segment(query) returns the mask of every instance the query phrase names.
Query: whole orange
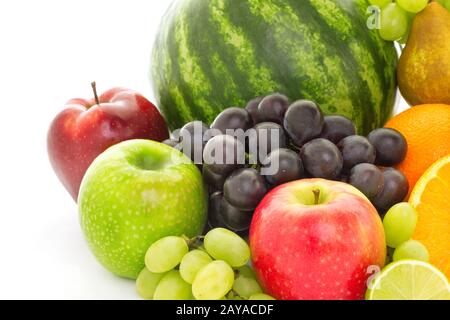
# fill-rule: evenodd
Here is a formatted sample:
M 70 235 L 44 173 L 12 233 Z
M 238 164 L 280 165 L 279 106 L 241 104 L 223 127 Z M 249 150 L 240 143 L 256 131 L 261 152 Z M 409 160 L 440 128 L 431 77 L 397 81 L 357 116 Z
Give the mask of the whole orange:
M 405 174 L 410 184 L 410 192 L 412 191 L 417 181 L 431 165 L 441 158 L 450 154 L 450 105 L 438 104 L 429 104 L 413 107 L 394 117 L 386 124 L 386 127 L 396 129 L 404 135 L 408 144 L 408 151 L 405 159 L 397 168 Z

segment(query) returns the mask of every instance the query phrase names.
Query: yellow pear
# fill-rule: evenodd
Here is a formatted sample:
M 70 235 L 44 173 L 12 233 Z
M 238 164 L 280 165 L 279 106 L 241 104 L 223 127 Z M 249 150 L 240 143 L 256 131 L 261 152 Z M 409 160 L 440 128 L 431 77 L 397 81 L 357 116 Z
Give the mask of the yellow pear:
M 401 56 L 398 68 L 398 77 L 399 87 L 404 97 L 410 105 L 414 105 L 440 103 L 450 104 L 450 12 L 437 2 L 432 2 L 421 12 L 414 18 L 410 36 Z

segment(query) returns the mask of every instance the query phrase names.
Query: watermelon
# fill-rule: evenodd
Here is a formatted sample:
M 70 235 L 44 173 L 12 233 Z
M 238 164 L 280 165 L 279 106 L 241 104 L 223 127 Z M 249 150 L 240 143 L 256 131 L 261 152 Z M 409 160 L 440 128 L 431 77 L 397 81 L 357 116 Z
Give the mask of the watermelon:
M 394 45 L 381 39 L 376 30 L 369 30 L 366 25 L 368 17 L 367 10 L 369 3 L 365 0 L 178 0 L 172 4 L 164 18 L 153 49 L 151 75 L 155 96 L 170 127 L 176 129 L 193 120 L 201 120 L 209 124 L 224 109 L 231 106 L 244 106 L 251 98 L 276 92 L 282 93 L 293 99 L 308 99 L 316 101 L 327 114 L 342 114 L 352 119 L 361 133 L 366 133 L 375 128 L 382 127 L 392 113 L 396 98 L 396 69 L 398 58 Z

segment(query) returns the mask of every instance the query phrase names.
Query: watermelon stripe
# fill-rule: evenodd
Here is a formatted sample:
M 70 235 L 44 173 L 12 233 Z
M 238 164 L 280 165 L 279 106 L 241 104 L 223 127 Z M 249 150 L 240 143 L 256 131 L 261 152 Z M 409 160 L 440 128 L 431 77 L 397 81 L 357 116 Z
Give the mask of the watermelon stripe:
M 378 107 L 380 118 L 380 123 L 385 124 L 388 119 L 392 116 L 392 111 L 388 107 L 396 100 L 397 90 L 397 81 L 396 74 L 398 59 L 398 55 L 395 49 L 393 49 L 391 42 L 383 41 L 379 41 L 379 37 L 378 32 L 374 31 L 366 32 L 366 29 L 356 29 L 358 39 L 362 37 L 364 44 L 373 58 L 378 69 L 383 71 L 382 76 L 378 77 L 382 83 L 381 90 L 384 94 L 381 96 L 383 97 L 382 102 Z M 367 1 L 363 0 L 356 3 L 361 13 L 367 11 Z M 366 17 L 358 17 L 362 19 L 361 24 L 366 22 L 367 15 Z M 358 15 L 354 14 L 355 19 L 357 19 Z
M 245 103 L 248 99 L 247 96 L 253 96 L 256 92 L 261 91 L 265 93 L 270 92 L 276 87 L 276 83 L 272 78 L 271 68 L 263 66 L 259 63 L 259 53 L 246 36 L 243 29 L 230 22 L 226 14 L 228 10 L 238 7 L 234 2 L 225 0 L 212 0 L 209 5 L 211 18 L 214 22 L 212 38 L 214 46 L 219 53 L 221 58 L 235 76 L 235 81 L 240 91 L 241 95 L 245 97 L 241 103 Z M 245 73 L 245 77 L 238 76 Z
M 373 103 L 377 111 L 373 114 L 378 116 L 377 123 L 385 123 L 387 119 L 391 116 L 391 112 L 386 112 L 387 107 L 396 99 L 396 90 L 392 90 L 397 87 L 396 80 L 396 68 L 398 59 L 396 51 L 392 50 L 392 42 L 377 41 L 378 33 L 375 31 L 370 31 L 365 28 L 356 28 L 352 43 L 351 42 L 352 49 L 365 51 L 359 54 L 363 59 L 361 61 L 361 66 L 376 65 L 378 70 L 382 70 L 386 73 L 382 76 L 377 76 L 374 80 L 369 76 L 374 74 L 369 71 L 364 73 L 364 77 L 368 77 L 368 87 L 374 97 L 381 98 Z M 368 9 L 366 1 L 357 1 L 357 8 L 352 9 L 351 16 L 354 21 L 359 21 L 361 25 L 365 25 L 367 17 L 359 15 L 356 9 L 359 8 L 359 12 L 364 12 Z M 363 61 L 366 59 L 371 59 L 368 61 Z M 358 43 L 355 39 L 359 39 Z
M 214 39 L 218 38 L 218 34 L 212 37 L 198 37 L 206 27 L 212 33 L 216 31 L 209 15 L 209 10 L 208 6 L 193 6 L 190 10 L 188 7 L 187 15 L 194 15 L 198 18 L 190 24 L 188 37 L 189 39 L 189 49 L 192 55 L 196 56 L 199 67 L 203 70 L 206 80 L 212 87 L 217 88 L 214 92 L 209 92 L 208 97 L 209 101 L 213 101 L 219 103 L 228 101 L 235 98 L 234 96 L 228 96 L 226 90 L 228 87 L 230 91 L 235 91 L 238 89 L 235 82 L 234 73 L 230 72 L 226 65 L 217 54 L 217 44 Z M 208 118 L 213 118 L 217 112 L 217 108 L 210 104 L 203 106 L 205 114 Z
M 378 113 L 382 127 L 392 115 L 393 108 L 388 107 L 392 106 L 396 100 L 397 90 L 397 80 L 396 73 L 398 60 L 398 56 L 397 52 L 393 46 L 392 42 L 383 41 L 379 41 L 379 36 L 377 31 L 364 32 L 368 29 L 363 29 L 357 29 L 357 37 L 362 38 L 364 47 L 366 47 L 373 58 L 378 70 L 383 71 L 378 78 L 381 82 L 382 101 L 378 106 Z M 362 0 L 357 3 L 361 12 L 365 12 L 367 9 L 367 1 Z M 366 24 L 366 17 L 362 18 L 361 24 Z
M 260 68 L 264 70 L 271 70 L 271 83 L 268 83 L 266 87 L 255 86 L 255 90 L 256 94 L 249 94 L 249 96 L 256 96 L 263 95 L 277 91 L 285 93 L 291 90 L 287 89 L 291 86 L 297 90 L 296 84 L 290 81 L 282 74 L 278 71 L 286 69 L 287 65 L 283 63 L 282 57 L 274 58 L 278 55 L 273 53 L 274 49 L 273 43 L 267 42 L 267 37 L 258 37 L 268 31 L 264 28 L 267 22 L 257 17 L 249 8 L 250 2 L 243 1 L 239 6 L 233 5 L 230 1 L 224 14 L 229 20 L 231 25 L 243 31 L 243 35 L 253 47 L 255 64 Z M 248 32 L 251 28 L 254 32 Z
M 214 2 L 210 1 L 202 10 L 189 14 L 194 14 L 199 18 L 192 22 L 191 34 L 192 52 L 199 60 L 199 64 L 205 72 L 207 78 L 217 90 L 213 93 L 211 93 L 210 106 L 214 113 L 212 119 L 223 107 L 224 103 L 230 99 L 237 99 L 234 94 L 230 96 L 230 92 L 243 90 L 241 88 L 248 88 L 250 85 L 246 78 L 236 76 L 242 72 L 231 58 L 234 53 L 230 47 L 225 44 L 217 21 L 214 21 L 212 12 L 214 9 Z M 201 40 L 197 40 L 198 36 L 206 28 L 210 36 Z M 227 52 L 224 58 L 219 53 Z M 228 81 L 232 82 L 231 89 Z M 239 101 L 240 104 L 246 101 Z
M 360 92 L 364 92 L 365 83 L 361 75 L 361 56 L 351 49 L 351 43 L 353 39 L 354 28 L 350 27 L 354 21 L 343 8 L 339 6 L 335 1 L 319 1 L 309 0 L 304 3 L 312 13 L 305 18 L 309 17 L 314 21 L 318 21 L 317 25 L 322 27 L 324 31 L 319 34 L 325 38 L 321 40 L 325 43 L 334 41 L 336 47 L 332 48 L 328 48 L 328 55 L 332 55 L 335 48 L 334 54 L 338 53 L 342 68 L 342 73 L 345 77 L 346 86 L 349 88 L 352 103 L 352 109 L 356 111 L 355 116 L 358 120 L 358 126 L 366 130 L 374 125 L 374 120 L 364 116 L 367 111 L 363 108 L 372 107 L 369 114 L 376 114 L 373 108 L 374 104 L 371 100 L 371 95 L 366 93 L 360 95 Z M 297 6 L 298 10 L 298 3 L 291 1 L 291 4 Z M 358 87 L 352 87 L 352 85 L 357 85 Z
M 198 67 L 196 56 L 191 55 L 188 48 L 189 38 L 188 40 L 187 22 L 188 16 L 185 10 L 180 10 L 180 17 L 175 25 L 175 37 L 171 38 L 169 44 L 169 52 L 171 56 L 175 79 L 177 80 L 178 86 L 183 95 L 186 106 L 196 105 L 198 108 L 190 108 L 191 114 L 191 118 L 198 119 L 203 116 L 203 110 L 202 106 L 207 104 L 207 99 L 203 98 L 210 90 L 208 87 L 208 83 L 204 77 L 202 70 Z
M 386 108 L 388 95 L 384 92 L 392 92 L 395 87 L 395 68 L 385 68 L 385 63 L 376 58 L 382 56 L 374 53 L 380 53 L 380 51 L 374 44 L 374 41 L 368 41 L 367 34 L 376 34 L 375 32 L 367 30 L 364 26 L 364 28 L 354 28 L 354 32 L 347 36 L 347 46 L 351 49 L 352 55 L 358 59 L 357 63 L 359 67 L 359 74 L 363 81 L 361 91 L 364 92 L 364 86 L 368 89 L 369 93 L 367 101 L 363 101 L 361 105 L 356 105 L 354 109 L 361 109 L 371 107 L 374 117 L 366 117 L 365 133 L 380 123 L 384 123 L 384 119 L 388 116 L 390 112 L 383 112 Z M 359 21 L 362 26 L 366 24 L 365 16 L 359 14 L 354 7 L 349 7 L 348 10 L 344 10 L 344 14 L 349 17 L 350 21 Z M 390 77 L 382 77 L 367 70 L 367 66 L 378 66 L 379 71 L 387 69 L 391 71 Z M 367 6 L 364 0 L 359 2 L 365 6 L 360 7 L 363 13 Z M 329 28 L 336 28 L 332 19 L 328 24 Z M 316 8 L 320 3 L 324 3 L 323 1 L 311 0 L 311 3 L 317 3 Z M 388 86 L 386 86 L 386 79 L 394 79 L 394 81 L 391 80 Z M 391 60 L 397 61 L 397 57 L 393 56 Z M 384 41 L 376 42 L 385 45 Z M 331 1 L 328 0 L 327 7 Z
M 314 7 L 310 6 L 307 1 L 302 1 L 300 8 L 298 1 L 290 1 L 288 7 L 291 11 L 281 7 L 287 1 L 273 1 L 269 2 L 255 1 L 252 10 L 255 15 L 261 14 L 264 16 L 257 16 L 256 22 L 266 18 L 265 25 L 269 25 L 272 33 L 266 35 L 265 39 L 269 38 L 274 50 L 289 58 L 284 64 L 299 69 L 295 73 L 304 77 L 292 82 L 301 86 L 300 90 L 290 87 L 290 83 L 286 85 L 286 93 L 293 98 L 306 98 L 325 101 L 320 95 L 325 92 L 328 96 L 333 96 L 337 99 L 327 101 L 321 106 L 328 113 L 333 113 L 336 104 L 340 103 L 339 96 L 335 94 L 336 84 L 321 78 L 312 80 L 308 77 L 308 73 L 315 73 L 318 69 L 320 74 L 331 74 L 330 80 L 335 79 L 346 70 L 351 70 L 357 66 L 347 47 L 334 40 L 331 35 L 335 34 L 334 30 L 327 30 L 322 17 L 317 14 Z M 357 78 L 354 71 L 344 79 L 339 79 L 344 83 L 340 92 L 347 96 L 351 96 L 353 101 L 357 101 L 361 106 L 360 97 L 354 94 L 355 90 L 350 90 L 350 86 L 346 84 L 350 79 L 352 83 L 361 83 L 361 79 Z M 296 45 L 285 41 L 286 38 L 290 39 L 295 38 L 300 39 L 295 42 L 306 48 L 312 47 L 324 52 L 323 56 L 332 61 L 328 63 L 322 56 L 317 60 L 313 51 L 296 51 Z M 258 23 L 248 29 L 257 30 L 254 34 L 258 35 L 266 30 L 262 28 L 258 29 Z M 315 26 L 321 27 L 321 32 L 325 27 L 325 32 L 315 33 L 309 31 Z M 362 116 L 353 113 L 354 120 L 360 125 Z M 329 48 L 323 44 L 331 41 L 335 42 L 337 47 Z M 309 63 L 310 68 L 305 73 L 304 63 Z M 275 70 L 285 70 L 284 66 L 275 66 Z M 270 53 L 265 60 L 274 60 Z M 310 92 L 316 92 L 320 96 L 312 96 Z M 287 29 L 290 37 L 283 36 Z M 354 108 L 350 105 L 346 107 L 353 112 Z M 300 96 L 292 96 L 294 92 L 299 92 Z M 344 60 L 339 56 L 349 56 Z M 327 66 L 336 67 L 335 71 Z M 290 54 L 293 49 L 296 53 Z M 347 66 L 342 65 L 345 62 Z
M 370 93 L 365 92 L 364 88 L 366 84 L 360 75 L 361 73 L 360 67 L 362 62 L 357 60 L 359 57 L 351 49 L 347 41 L 352 39 L 351 35 L 345 26 L 351 25 L 352 21 L 345 12 L 332 1 L 322 1 L 313 5 L 312 3 L 317 1 L 304 1 L 300 7 L 298 1 L 290 0 L 291 5 L 300 12 L 308 12 L 300 16 L 305 20 L 305 24 L 316 24 L 321 27 L 320 37 L 318 41 L 324 43 L 335 42 L 334 48 L 326 47 L 327 52 L 326 56 L 332 56 L 336 54 L 342 68 L 339 72 L 346 77 L 340 80 L 347 82 L 346 87 L 351 91 L 347 93 L 352 99 L 352 109 L 357 112 L 352 116 L 357 119 L 357 125 L 365 131 L 369 130 L 375 125 L 373 119 L 364 116 L 368 111 L 363 109 L 374 105 L 371 101 Z M 344 24 L 344 30 L 348 33 L 338 33 L 338 26 Z M 327 12 L 328 14 L 319 14 L 319 10 Z M 376 114 L 372 107 L 369 114 Z M 330 13 L 329 8 L 334 6 L 334 10 Z M 352 84 L 359 86 L 352 88 Z M 359 93 L 364 91 L 364 95 Z
M 156 39 L 155 48 L 160 48 L 160 50 L 153 50 L 153 64 L 152 68 L 153 78 L 153 85 L 162 88 L 162 90 L 156 92 L 156 96 L 166 119 L 171 123 L 183 123 L 185 118 L 190 118 L 191 116 L 189 110 L 186 106 L 183 98 L 177 87 L 173 85 L 174 80 L 167 76 L 172 74 L 174 62 L 170 59 L 165 59 L 169 51 L 168 44 L 170 43 L 170 39 L 175 30 L 175 24 L 171 23 L 175 18 L 176 14 L 178 13 L 181 2 L 174 2 L 169 9 L 164 18 L 160 30 L 159 37 Z

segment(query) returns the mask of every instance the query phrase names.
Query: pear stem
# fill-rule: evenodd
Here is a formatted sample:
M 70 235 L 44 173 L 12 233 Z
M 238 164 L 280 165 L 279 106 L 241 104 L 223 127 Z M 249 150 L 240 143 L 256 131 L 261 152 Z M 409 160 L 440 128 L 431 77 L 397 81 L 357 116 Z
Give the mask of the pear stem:
M 91 85 L 94 95 L 97 106 L 98 105 L 100 104 L 99 98 L 97 92 L 96 86 L 96 82 L 95 81 L 91 83 Z
M 315 198 L 314 201 L 315 201 L 314 204 L 317 205 L 319 204 L 320 196 L 321 193 L 319 189 L 315 189 L 314 191 L 313 189 L 314 197 Z

